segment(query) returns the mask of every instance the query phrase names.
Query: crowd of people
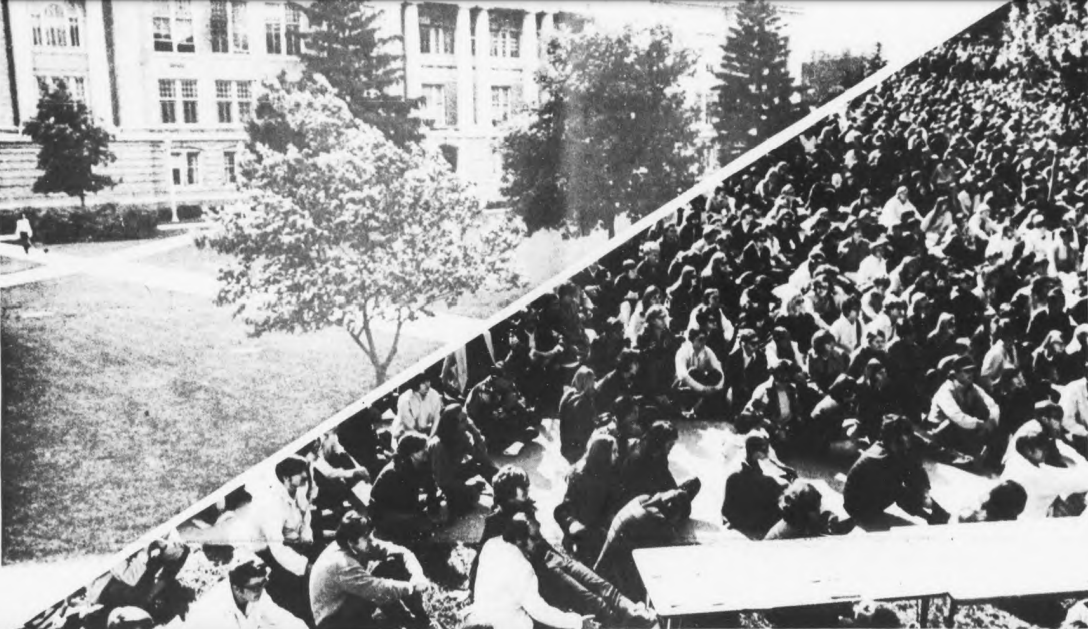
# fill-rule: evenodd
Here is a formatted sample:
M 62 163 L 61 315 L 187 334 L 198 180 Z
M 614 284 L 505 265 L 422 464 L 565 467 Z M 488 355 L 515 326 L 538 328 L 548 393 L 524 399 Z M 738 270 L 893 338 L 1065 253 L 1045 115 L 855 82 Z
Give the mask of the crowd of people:
M 743 440 L 744 459 L 726 477 L 721 523 L 751 539 L 782 540 L 880 528 L 892 505 L 931 524 L 1076 516 L 1084 512 L 1088 474 L 1088 149 L 1055 139 L 1038 108 L 1066 105 L 1058 85 L 1000 67 L 994 41 L 965 38 L 947 44 L 688 206 L 621 245 L 562 285 L 275 468 L 275 480 L 248 492 L 260 520 L 261 553 L 238 552 L 227 580 L 198 601 L 182 626 L 205 627 L 209 613 L 239 618 L 230 627 L 428 626 L 427 577 L 413 553 L 456 519 L 489 504 L 470 580 L 464 627 L 650 627 L 658 623 L 632 559 L 634 549 L 681 543 L 680 530 L 702 485 L 699 478 L 674 479 L 668 456 L 686 422 L 728 424 Z M 553 512 L 538 514 L 528 474 L 515 464 L 498 465 L 544 431 L 546 420 L 557 420 L 560 453 L 570 462 L 563 498 Z M 948 463 L 993 480 L 975 508 L 953 514 L 931 495 L 925 461 Z M 830 461 L 846 470 L 843 518 L 824 508 L 820 491 L 786 462 L 802 458 Z M 112 609 L 135 609 L 143 599 L 149 619 L 169 589 L 150 590 L 114 602 Z M 164 541 L 142 573 L 172 571 L 185 558 Z M 562 538 L 542 534 L 542 519 L 554 519 Z

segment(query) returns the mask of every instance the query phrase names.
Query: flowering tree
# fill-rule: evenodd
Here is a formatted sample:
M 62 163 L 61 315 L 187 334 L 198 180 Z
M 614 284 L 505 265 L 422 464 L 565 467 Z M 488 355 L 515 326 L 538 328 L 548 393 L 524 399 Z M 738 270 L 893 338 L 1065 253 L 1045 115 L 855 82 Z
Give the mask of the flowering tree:
M 344 328 L 374 366 L 376 384 L 385 380 L 404 326 L 435 304 L 480 289 L 487 282 L 511 287 L 518 281 L 512 270 L 513 248 L 523 234 L 520 226 L 509 222 L 484 221 L 477 196 L 454 176 L 442 157 L 419 148 L 407 151 L 394 145 L 381 132 L 356 120 L 330 87 L 319 79 L 309 91 L 272 87 L 265 102 L 295 131 L 280 152 L 262 143 L 242 162 L 243 186 L 254 202 L 224 211 L 206 244 L 232 259 L 220 272 L 219 305 L 233 305 L 257 336 L 268 331 L 304 332 L 335 326 Z

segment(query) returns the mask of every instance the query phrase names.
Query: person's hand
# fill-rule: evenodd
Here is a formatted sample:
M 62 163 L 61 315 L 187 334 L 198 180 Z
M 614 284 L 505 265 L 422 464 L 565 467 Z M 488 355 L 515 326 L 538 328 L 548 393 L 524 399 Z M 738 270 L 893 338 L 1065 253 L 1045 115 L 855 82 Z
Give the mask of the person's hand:
M 581 625 L 582 629 L 600 629 L 601 624 L 594 620 L 593 615 L 581 616 Z
M 431 585 L 430 581 L 423 577 L 417 577 L 419 578 L 414 578 L 409 581 L 409 585 L 412 589 L 412 593 L 416 595 L 422 595 L 430 589 Z

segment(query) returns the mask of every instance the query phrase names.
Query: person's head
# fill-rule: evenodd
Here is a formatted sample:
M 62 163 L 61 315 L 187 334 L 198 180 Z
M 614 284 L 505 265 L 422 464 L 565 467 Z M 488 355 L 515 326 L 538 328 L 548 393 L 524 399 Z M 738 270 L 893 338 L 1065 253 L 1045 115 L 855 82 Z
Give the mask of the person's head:
M 707 335 L 706 331 L 701 328 L 693 328 L 688 331 L 688 339 L 697 352 L 702 350 L 706 345 Z
M 938 332 L 945 334 L 952 334 L 955 330 L 956 322 L 955 317 L 952 313 L 946 312 L 942 312 L 938 317 L 936 328 Z
M 396 445 L 395 457 L 403 465 L 410 465 L 418 467 L 422 464 L 425 457 L 427 441 L 423 435 L 417 433 L 409 432 L 401 436 Z
M 835 400 L 841 403 L 848 403 L 856 397 L 857 389 L 857 383 L 853 378 L 846 374 L 840 374 L 831 385 L 828 389 L 828 394 Z
M 154 619 L 144 610 L 138 607 L 132 606 L 122 606 L 114 609 L 110 612 L 106 620 L 106 629 L 151 629 L 156 626 Z
M 666 458 L 678 439 L 678 430 L 672 422 L 664 420 L 654 421 L 645 435 L 644 440 L 652 451 Z
M 892 297 L 887 299 L 884 305 L 884 311 L 893 323 L 897 323 L 904 318 L 906 311 L 906 304 L 900 297 Z
M 296 455 L 292 455 L 279 462 L 274 469 L 275 474 L 280 483 L 281 482 L 291 495 L 306 483 L 309 475 L 309 463 L 304 459 Z
M 259 557 L 248 553 L 235 559 L 228 571 L 228 580 L 236 602 L 243 603 L 248 606 L 259 601 L 263 594 L 268 580 L 269 568 Z
M 756 334 L 754 330 L 747 328 L 743 328 L 737 334 L 737 340 L 738 344 L 746 354 L 752 354 L 756 348 Z
M 865 333 L 865 337 L 867 346 L 872 349 L 881 352 L 885 351 L 886 340 L 883 330 L 873 328 L 869 330 Z
M 599 433 L 591 437 L 587 445 L 583 467 L 587 470 L 597 470 L 601 471 L 611 469 L 617 461 L 618 453 L 618 446 L 615 439 L 611 435 Z
M 530 485 L 530 480 L 526 472 L 520 467 L 507 463 L 498 470 L 492 480 L 492 484 L 494 495 L 494 503 L 498 506 L 506 506 L 527 502 Z
M 1022 512 L 1026 504 L 1027 495 L 1023 486 L 1012 480 L 1005 480 L 992 488 L 983 506 L 987 516 L 987 521 L 1006 521 L 1015 520 Z
M 754 463 L 768 458 L 770 449 L 768 435 L 760 430 L 750 432 L 745 439 L 745 454 L 747 462 Z
M 1050 400 L 1046 400 L 1035 403 L 1033 416 L 1048 434 L 1055 436 L 1062 434 L 1062 424 L 1064 413 L 1060 405 Z
M 789 298 L 787 302 L 787 314 L 794 316 L 799 315 L 803 312 L 804 306 L 804 296 L 800 293 L 796 293 Z
M 717 308 L 720 304 L 720 294 L 718 290 L 713 288 L 708 288 L 703 295 L 703 303 L 712 309 Z
M 855 295 L 851 295 L 842 303 L 842 316 L 852 323 L 857 321 L 860 311 L 860 301 Z
M 618 398 L 613 405 L 613 410 L 617 424 L 622 434 L 632 437 L 640 437 L 644 432 L 643 427 L 639 420 L 639 406 L 637 400 L 632 396 L 625 395 Z
M 661 330 L 665 329 L 666 325 L 666 316 L 667 312 L 663 305 L 658 304 L 650 307 L 646 312 L 646 324 L 654 328 Z
M 779 500 L 782 519 L 791 526 L 803 529 L 813 528 L 821 518 L 822 513 L 822 494 L 811 484 L 802 480 L 795 480 L 784 490 Z
M 650 307 L 662 303 L 662 297 L 661 290 L 656 286 L 649 286 L 643 291 L 642 300 L 643 307 L 648 309 Z
M 619 354 L 617 358 L 617 371 L 621 374 L 627 377 L 633 377 L 637 374 L 639 366 L 639 354 L 637 350 L 629 348 L 625 348 Z
M 895 414 L 887 414 L 883 418 L 880 430 L 880 443 L 890 452 L 896 454 L 905 454 L 910 451 L 914 431 L 909 419 L 901 415 Z
M 953 380 L 960 386 L 965 387 L 972 385 L 974 383 L 977 369 L 969 356 L 957 356 L 952 362 L 949 369 L 949 378 Z
M 652 495 L 643 505 L 646 510 L 659 513 L 667 522 L 675 524 L 685 517 L 690 514 L 690 498 L 683 489 L 674 489 Z
M 906 203 L 908 199 L 908 188 L 905 186 L 900 186 L 897 190 L 896 195 L 897 199 L 902 203 Z
M 1032 421 L 1022 427 L 1014 445 L 1016 451 L 1027 460 L 1037 466 L 1044 462 L 1051 444 L 1051 438 L 1039 423 Z
M 879 388 L 883 388 L 887 383 L 889 378 L 886 367 L 879 358 L 873 357 L 866 364 L 863 371 L 864 378 L 869 382 L 874 384 Z
M 587 366 L 581 366 L 575 373 L 572 379 L 571 385 L 574 390 L 580 393 L 586 393 L 592 391 L 595 386 L 595 375 L 592 369 Z
M 431 381 L 427 378 L 421 378 L 415 385 L 414 389 L 420 397 L 426 397 L 431 390 L 432 386 Z
M 358 557 L 365 557 L 371 548 L 372 542 L 373 524 L 368 515 L 352 510 L 344 514 L 335 532 L 335 541 L 346 551 Z
M 459 443 L 465 438 L 466 434 L 462 427 L 462 408 L 460 404 L 448 404 L 441 412 L 435 428 L 435 435 L 440 442 L 448 446 L 452 446 Z
M 813 336 L 811 341 L 813 350 L 816 355 L 820 357 L 826 357 L 830 351 L 831 346 L 834 341 L 834 337 L 828 330 L 818 330 Z
M 502 539 L 506 542 L 515 546 L 527 556 L 531 553 L 530 546 L 531 528 L 528 516 L 523 513 L 517 513 L 508 520 L 506 528 L 502 533 Z
M 558 295 L 560 303 L 566 305 L 573 303 L 577 296 L 579 289 L 573 282 L 565 282 L 558 287 Z
M 793 377 L 796 370 L 796 363 L 789 359 L 780 359 L 771 367 L 772 377 L 775 383 L 780 385 L 789 383 L 793 381 Z

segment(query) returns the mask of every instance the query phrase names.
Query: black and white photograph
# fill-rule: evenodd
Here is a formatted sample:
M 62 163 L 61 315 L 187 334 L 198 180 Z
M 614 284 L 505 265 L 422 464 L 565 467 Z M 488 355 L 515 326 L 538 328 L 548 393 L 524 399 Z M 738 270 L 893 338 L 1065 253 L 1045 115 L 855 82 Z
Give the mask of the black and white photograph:
M 967 627 L 1087 627 L 1088 350 L 1088 7 L 1079 0 L 925 3 L 657 0 L 642 2 L 251 2 L 244 0 L 3 0 L 0 114 L 0 268 L 2 343 L 0 625 L 31 629 L 234 628 Z

